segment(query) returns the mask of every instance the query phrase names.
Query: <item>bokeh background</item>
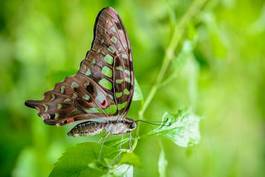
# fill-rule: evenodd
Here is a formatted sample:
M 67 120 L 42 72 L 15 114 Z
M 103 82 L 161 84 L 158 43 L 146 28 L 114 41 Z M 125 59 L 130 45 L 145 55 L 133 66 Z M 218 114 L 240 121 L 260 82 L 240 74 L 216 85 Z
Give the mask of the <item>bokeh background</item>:
M 147 120 L 160 120 L 163 113 L 167 111 L 173 112 L 182 107 L 191 107 L 201 118 L 201 141 L 199 145 L 186 149 L 178 147 L 170 141 L 162 138 L 154 137 L 140 141 L 135 152 L 141 158 L 141 165 L 135 169 L 135 176 L 158 176 L 157 163 L 160 150 L 160 142 L 162 142 L 168 163 L 166 174 L 171 177 L 263 177 L 265 173 L 265 143 L 264 139 L 265 105 L 265 4 L 263 0 L 227 0 L 221 1 L 209 0 L 188 24 L 175 53 L 177 61 L 180 57 L 183 62 L 173 61 L 164 79 L 175 73 L 175 77 L 158 90 L 145 115 Z M 93 25 L 97 14 L 103 7 L 112 6 L 118 11 L 128 32 L 133 50 L 135 73 L 145 98 L 156 78 L 175 26 L 187 11 L 193 1 L 187 0 L 137 0 L 133 1 L 125 0 L 26 0 L 22 1 L 14 0 L 1 0 L 0 9 L 0 176 L 27 177 L 41 177 L 48 176 L 54 164 L 67 147 L 86 140 L 86 138 L 70 138 L 65 135 L 67 128 L 60 128 L 44 125 L 34 110 L 30 110 L 24 106 L 24 100 L 31 98 L 42 98 L 42 94 L 53 87 L 56 82 L 63 80 L 65 76 L 75 73 L 90 46 L 92 39 Z M 131 116 L 137 118 L 138 102 L 133 102 L 130 112 Z M 147 126 L 141 126 L 141 132 L 151 128 Z M 184 54 L 179 56 L 184 49 Z

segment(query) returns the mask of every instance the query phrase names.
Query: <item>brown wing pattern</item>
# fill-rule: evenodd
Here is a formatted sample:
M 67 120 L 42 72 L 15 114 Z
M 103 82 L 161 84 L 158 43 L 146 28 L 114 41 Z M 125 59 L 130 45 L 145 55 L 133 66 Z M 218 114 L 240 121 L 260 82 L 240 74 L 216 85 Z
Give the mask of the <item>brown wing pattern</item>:
M 45 93 L 43 100 L 30 100 L 26 101 L 26 105 L 30 107 L 35 108 L 39 111 L 39 115 L 43 118 L 45 123 L 52 125 L 62 125 L 73 122 L 79 120 L 87 119 L 106 116 L 101 108 L 106 108 L 113 102 L 112 98 L 107 95 L 104 95 L 104 90 L 97 85 L 93 80 L 79 73 L 67 78 L 62 82 L 56 84 L 54 89 Z M 106 109 L 107 112 L 110 109 Z
M 62 82 L 56 84 L 54 89 L 45 93 L 43 100 L 29 100 L 24 103 L 28 106 L 36 109 L 39 111 L 39 115 L 43 118 L 45 123 L 52 125 L 62 125 L 79 120 L 94 118 L 107 117 L 118 114 L 121 118 L 126 114 L 129 108 L 133 93 L 133 87 L 134 81 L 132 59 L 130 45 L 125 30 L 119 17 L 115 11 L 111 8 L 105 8 L 98 15 L 94 29 L 94 38 L 91 49 L 87 54 L 85 59 L 81 63 L 80 68 L 77 74 L 67 78 Z
M 118 110 L 118 114 L 122 115 L 128 111 L 132 97 L 133 93 L 134 78 L 133 71 L 133 66 L 132 59 L 131 50 L 127 35 L 122 23 L 119 17 L 115 11 L 111 8 L 105 8 L 98 15 L 94 29 L 94 38 L 91 50 L 87 54 L 86 58 L 81 62 L 80 72 L 92 78 L 112 97 Z

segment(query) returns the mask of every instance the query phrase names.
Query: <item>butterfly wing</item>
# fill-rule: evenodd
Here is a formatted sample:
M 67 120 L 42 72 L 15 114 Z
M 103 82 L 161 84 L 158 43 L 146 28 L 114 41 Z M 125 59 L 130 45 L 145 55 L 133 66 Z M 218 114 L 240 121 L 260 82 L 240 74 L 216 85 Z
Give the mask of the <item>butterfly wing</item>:
M 98 15 L 94 29 L 94 39 L 92 45 L 91 51 L 88 52 L 86 59 L 82 61 L 81 65 L 80 72 L 85 74 L 89 76 L 94 80 L 111 96 L 112 96 L 116 106 L 117 106 L 117 114 L 124 116 L 128 111 L 132 98 L 133 94 L 134 78 L 132 58 L 131 49 L 127 34 L 125 30 L 121 20 L 117 13 L 111 8 L 105 8 Z
M 26 105 L 36 109 L 39 111 L 39 115 L 43 118 L 45 123 L 52 125 L 62 125 L 79 120 L 116 116 L 122 117 L 127 113 L 130 105 L 133 93 L 133 83 L 134 85 L 132 58 L 130 46 L 127 35 L 120 19 L 116 12 L 111 8 L 104 8 L 99 14 L 96 21 L 94 29 L 94 38 L 91 49 L 87 54 L 85 59 L 81 63 L 80 68 L 77 74 L 71 77 L 66 78 L 64 81 L 56 84 L 54 89 L 45 93 L 44 95 L 44 99 L 39 101 L 31 100 L 26 101 Z
M 101 117 L 104 117 L 105 115 L 101 108 L 102 106 L 101 104 L 106 107 L 108 104 L 113 103 L 113 99 L 107 95 L 106 95 L 104 90 L 97 85 L 93 80 L 79 73 L 71 77 L 68 77 L 62 82 L 56 84 L 54 89 L 45 93 L 43 100 L 30 100 L 26 101 L 26 105 L 33 108 L 37 109 L 39 112 L 39 116 L 43 118 L 45 123 L 52 125 L 62 125 L 73 122 L 79 120 Z

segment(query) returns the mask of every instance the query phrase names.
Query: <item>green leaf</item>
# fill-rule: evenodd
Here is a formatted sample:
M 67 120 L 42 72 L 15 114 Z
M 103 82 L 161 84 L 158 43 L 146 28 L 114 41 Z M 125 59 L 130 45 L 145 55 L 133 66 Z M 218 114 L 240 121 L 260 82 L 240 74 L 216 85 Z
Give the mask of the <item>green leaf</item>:
M 101 176 L 108 173 L 109 169 L 109 165 L 110 167 L 114 161 L 119 149 L 113 147 L 103 146 L 101 153 L 100 154 L 101 145 L 94 143 L 81 143 L 67 150 L 63 155 L 58 161 L 50 174 L 50 177 L 76 177 L 74 176 L 83 177 L 89 176 L 91 177 L 95 176 L 96 177 Z
M 140 87 L 136 79 L 135 78 L 134 90 L 133 101 L 138 101 L 143 100 L 143 95 Z
M 166 159 L 164 150 L 162 147 L 159 157 L 158 164 L 158 168 L 159 176 L 162 177 L 166 177 L 166 171 L 167 163 L 168 163 Z
M 163 115 L 162 122 L 163 122 L 159 128 L 155 129 L 151 132 L 149 133 L 152 134 L 161 135 L 168 138 L 173 141 L 176 145 L 183 147 L 187 147 L 196 144 L 198 144 L 200 140 L 200 135 L 199 126 L 200 118 L 196 115 L 188 111 L 186 111 L 181 110 L 178 114 L 174 115 L 167 112 Z
M 187 60 L 188 58 L 192 56 L 193 49 L 193 45 L 192 41 L 188 40 L 185 40 L 183 43 L 183 44 L 182 48 L 180 52 L 177 56 L 175 60 L 173 60 L 172 64 L 174 68 L 174 71 L 177 72 L 179 71 L 182 66 L 183 68 L 183 66 Z
M 128 164 L 136 166 L 139 166 L 140 164 L 140 160 L 139 158 L 135 153 L 131 152 L 129 153 L 124 153 L 121 158 L 120 163 L 123 164 Z

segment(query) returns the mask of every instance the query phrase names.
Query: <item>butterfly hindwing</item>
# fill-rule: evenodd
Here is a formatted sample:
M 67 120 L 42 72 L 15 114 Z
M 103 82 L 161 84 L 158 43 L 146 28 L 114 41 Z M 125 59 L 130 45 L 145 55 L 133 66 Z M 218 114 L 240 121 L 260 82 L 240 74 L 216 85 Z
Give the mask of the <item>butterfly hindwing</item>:
M 106 108 L 107 105 L 113 102 L 111 97 L 105 96 L 106 95 L 103 89 L 98 86 L 93 80 L 79 73 L 71 77 L 68 77 L 62 82 L 56 84 L 54 89 L 45 93 L 44 95 L 44 99 L 39 101 L 31 100 L 26 101 L 26 105 L 35 108 L 39 111 L 39 115 L 43 118 L 45 123 L 53 125 L 61 125 L 75 121 L 80 120 L 106 116 L 101 109 L 103 103 Z

